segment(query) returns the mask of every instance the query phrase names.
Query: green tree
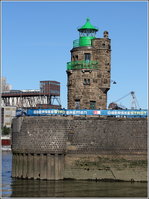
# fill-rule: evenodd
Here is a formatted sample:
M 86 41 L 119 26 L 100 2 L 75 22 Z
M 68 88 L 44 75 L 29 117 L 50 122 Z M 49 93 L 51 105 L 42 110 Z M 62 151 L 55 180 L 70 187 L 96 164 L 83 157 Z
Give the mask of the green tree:
M 5 126 L 3 127 L 2 128 L 2 135 L 10 135 L 11 131 L 11 128 L 9 128 Z

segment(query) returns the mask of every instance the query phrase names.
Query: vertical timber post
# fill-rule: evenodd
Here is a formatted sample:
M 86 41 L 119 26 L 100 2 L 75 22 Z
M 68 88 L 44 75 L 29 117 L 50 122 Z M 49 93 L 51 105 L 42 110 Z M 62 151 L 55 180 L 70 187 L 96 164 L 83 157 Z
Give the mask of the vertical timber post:
M 47 157 L 47 179 L 50 180 L 55 180 L 55 158 L 53 154 L 48 154 Z
M 40 177 L 40 160 L 39 157 L 40 159 L 40 154 L 34 154 L 34 179 L 39 179 Z
M 23 178 L 27 178 L 27 169 L 28 165 L 27 167 L 28 159 L 28 155 L 24 153 L 23 156 L 23 173 L 22 171 L 23 175 L 22 173 Z
M 64 155 L 60 154 L 55 154 L 55 180 L 58 180 L 63 179 L 64 164 Z
M 34 166 L 33 165 L 34 163 L 33 158 L 33 154 L 30 154 L 29 152 L 28 157 L 28 171 L 27 175 L 29 176 L 26 176 L 30 179 L 33 178 L 33 170 Z
M 15 160 L 16 164 L 16 174 L 15 172 L 16 177 L 18 177 L 19 169 L 19 155 L 20 154 L 16 153 L 16 162 Z
M 40 159 L 40 179 L 46 179 L 46 155 L 45 154 L 41 154 Z
M 16 154 L 14 152 L 12 155 L 12 177 L 16 177 Z

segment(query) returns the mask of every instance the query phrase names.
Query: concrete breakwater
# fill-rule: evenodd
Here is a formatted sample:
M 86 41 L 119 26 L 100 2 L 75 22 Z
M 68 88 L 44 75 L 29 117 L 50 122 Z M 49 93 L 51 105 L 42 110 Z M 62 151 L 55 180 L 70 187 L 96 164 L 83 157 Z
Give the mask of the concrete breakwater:
M 51 180 L 70 179 L 113 180 L 136 181 L 147 181 L 147 119 L 143 118 L 111 118 L 67 116 L 69 117 L 57 116 L 48 117 L 48 116 L 29 117 L 26 116 L 17 118 L 13 119 L 12 134 L 12 146 L 13 160 L 12 177 L 35 179 L 44 179 Z

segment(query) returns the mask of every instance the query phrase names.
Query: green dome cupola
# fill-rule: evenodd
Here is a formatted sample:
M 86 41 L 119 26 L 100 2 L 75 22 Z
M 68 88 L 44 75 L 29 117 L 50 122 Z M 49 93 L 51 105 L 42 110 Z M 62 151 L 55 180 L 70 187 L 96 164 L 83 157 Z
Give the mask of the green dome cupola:
M 91 40 L 95 38 L 96 33 L 98 30 L 97 28 L 93 26 L 90 22 L 90 19 L 88 18 L 87 17 L 86 22 L 81 28 L 78 28 L 78 30 L 80 34 L 79 42 L 79 46 L 91 46 Z

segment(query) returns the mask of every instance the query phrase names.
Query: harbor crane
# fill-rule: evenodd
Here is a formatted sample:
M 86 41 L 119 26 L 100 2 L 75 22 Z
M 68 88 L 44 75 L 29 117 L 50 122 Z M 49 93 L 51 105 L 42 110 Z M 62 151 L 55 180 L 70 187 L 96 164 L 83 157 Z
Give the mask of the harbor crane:
M 109 104 L 109 108 L 113 108 L 111 109 L 115 108 L 120 109 L 125 109 L 127 108 L 123 106 L 116 103 L 118 102 L 127 97 L 127 96 L 131 96 L 131 109 L 135 110 L 136 109 L 140 109 L 140 107 L 136 96 L 134 91 L 132 91 L 130 92 L 117 100 Z

